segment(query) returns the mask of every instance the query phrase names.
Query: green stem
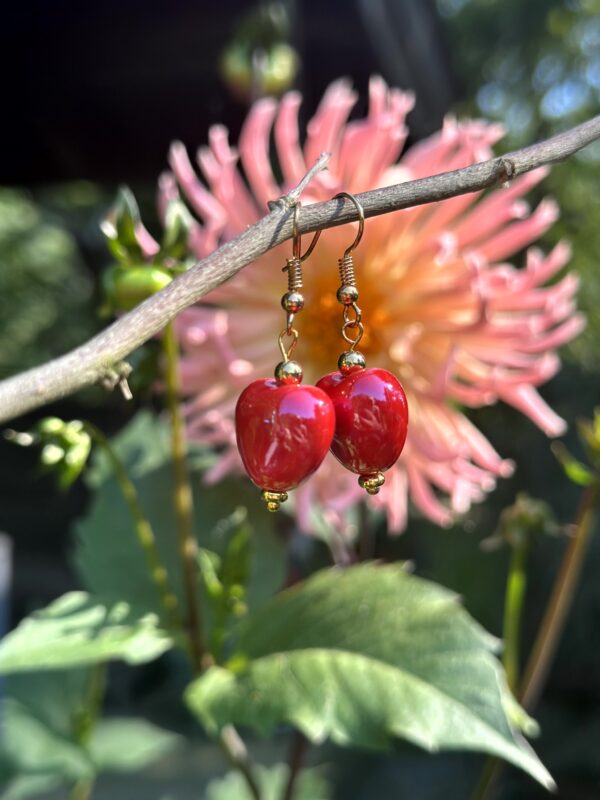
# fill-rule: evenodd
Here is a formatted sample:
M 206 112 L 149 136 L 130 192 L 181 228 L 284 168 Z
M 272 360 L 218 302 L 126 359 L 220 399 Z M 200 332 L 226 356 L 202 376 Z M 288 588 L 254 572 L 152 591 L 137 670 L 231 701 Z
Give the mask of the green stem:
M 521 621 L 527 578 L 525 568 L 529 547 L 527 539 L 524 535 L 513 545 L 509 569 L 505 599 L 503 630 L 504 649 L 503 654 L 503 662 L 509 687 L 513 693 L 517 693 L 520 671 L 520 639 Z
M 133 519 L 136 536 L 144 554 L 148 568 L 149 574 L 156 587 L 166 615 L 166 621 L 172 631 L 183 631 L 183 624 L 179 613 L 177 598 L 170 585 L 167 571 L 162 561 L 157 545 L 154 531 L 141 506 L 136 488 L 128 475 L 124 465 L 103 433 L 91 423 L 86 422 L 86 428 L 93 440 L 106 454 L 110 462 L 115 478 Z
M 186 600 L 186 629 L 189 637 L 194 667 L 198 674 L 203 669 L 205 656 L 200 609 L 198 585 L 198 547 L 193 528 L 193 497 L 186 458 L 187 451 L 183 420 L 181 414 L 179 396 L 178 344 L 174 326 L 170 323 L 164 328 L 163 339 L 163 346 L 165 358 L 166 401 L 171 419 L 171 442 L 174 482 L 174 491 L 173 498 L 176 520 L 179 552 Z
M 74 785 L 69 794 L 69 800 L 89 800 L 93 791 L 94 781 L 85 779 L 79 781 Z
M 524 709 L 531 710 L 537 703 L 554 657 L 577 587 L 596 519 L 600 485 L 596 483 L 586 488 L 582 495 L 572 535 L 570 539 L 554 584 L 551 596 L 529 658 L 521 686 L 520 699 Z
M 180 560 L 182 568 L 187 609 L 187 629 L 190 641 L 194 671 L 198 676 L 213 663 L 213 657 L 204 647 L 198 588 L 198 545 L 194 532 L 193 509 L 193 497 L 186 457 L 187 451 L 184 425 L 180 409 L 179 358 L 178 344 L 174 324 L 168 323 L 163 332 L 163 348 L 165 359 L 166 400 L 171 419 L 171 441 L 174 476 L 174 503 L 177 525 Z M 233 726 L 229 725 L 222 729 L 218 741 L 227 759 L 243 776 L 254 800 L 261 800 L 261 791 L 255 776 L 253 764 L 243 741 Z
M 74 723 L 73 735 L 77 742 L 83 746 L 88 744 L 101 712 L 106 686 L 106 664 L 102 663 L 93 666 L 90 671 L 90 678 L 86 697 L 81 712 L 77 717 Z M 91 796 L 95 781 L 93 777 L 79 780 L 74 785 L 69 795 L 69 800 L 88 800 Z
M 520 688 L 519 697 L 521 703 L 526 710 L 531 711 L 538 700 L 553 660 L 573 599 L 596 520 L 597 508 L 600 491 L 600 485 L 596 483 L 585 489 L 581 498 L 572 535 L 564 555 L 535 641 L 532 649 Z M 479 783 L 470 800 L 489 800 L 492 796 L 503 765 L 501 761 L 495 758 L 489 758 L 486 763 Z

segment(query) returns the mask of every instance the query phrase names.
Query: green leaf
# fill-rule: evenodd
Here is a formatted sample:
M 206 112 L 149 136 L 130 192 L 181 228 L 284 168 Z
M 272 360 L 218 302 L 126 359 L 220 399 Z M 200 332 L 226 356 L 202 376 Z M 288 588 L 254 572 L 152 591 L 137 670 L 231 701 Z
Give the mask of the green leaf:
M 137 615 L 152 610 L 162 618 L 163 613 L 154 584 L 148 575 L 139 544 L 135 536 L 129 511 L 103 457 L 96 459 L 89 479 L 96 490 L 89 514 L 78 526 L 75 562 L 84 584 L 109 604 L 125 599 Z M 203 487 L 197 464 L 206 464 L 206 453 L 197 449 L 190 456 L 194 502 L 194 527 L 201 546 L 223 557 L 240 514 L 245 512 L 251 544 L 252 556 L 246 600 L 249 607 L 257 606 L 275 593 L 284 582 L 285 550 L 282 542 L 275 536 L 273 516 L 264 509 L 259 492 L 247 482 L 228 479 L 215 486 Z M 145 412 L 138 415 L 111 443 L 123 461 L 138 491 L 141 505 L 153 527 L 161 557 L 168 571 L 173 588 L 183 605 L 184 596 L 173 503 L 173 478 L 167 427 L 151 414 Z M 228 517 L 232 507 L 232 496 L 241 510 Z
M 51 774 L 42 774 L 26 775 L 20 776 L 12 780 L 6 785 L 2 794 L 0 800 L 26 800 L 27 798 L 39 796 L 64 785 L 64 781 L 58 776 Z
M 77 739 L 77 727 L 87 695 L 89 680 L 89 670 L 67 670 L 61 671 L 12 675 L 4 681 L 5 696 L 2 702 L 2 737 L 1 750 L 2 758 L 10 767 L 13 777 L 7 796 L 11 798 L 27 797 L 44 788 L 44 784 L 68 783 L 88 779 L 94 775 L 94 767 L 89 755 Z
M 193 218 L 184 203 L 177 199 L 169 202 L 165 214 L 164 231 L 160 251 L 157 255 L 156 260 L 161 260 L 165 258 L 182 259 L 189 253 L 188 242 L 189 231 L 193 223 Z
M 563 444 L 559 442 L 555 442 L 552 446 L 552 450 L 555 456 L 560 463 L 567 477 L 574 483 L 581 486 L 589 486 L 594 482 L 595 477 L 592 471 L 572 455 Z
M 462 608 L 456 595 L 441 587 L 408 574 L 399 565 L 383 566 L 368 564 L 341 571 L 331 569 L 317 574 L 304 584 L 282 593 L 242 626 L 238 655 L 231 665 L 235 672 L 214 666 L 189 687 L 186 700 L 204 725 L 213 733 L 229 723 L 249 725 L 266 735 L 282 722 L 294 723 L 313 743 L 329 738 L 341 745 L 388 748 L 395 737 L 402 737 L 433 752 L 440 749 L 468 749 L 488 752 L 515 763 L 547 787 L 553 786 L 551 777 L 506 716 L 509 695 L 498 660 L 491 654 L 497 643 Z
M 243 777 L 237 772 L 230 772 L 225 777 L 211 781 L 206 789 L 205 800 L 254 800 Z M 262 800 L 281 800 L 289 775 L 289 767 L 285 764 L 277 764 L 270 767 L 258 766 L 255 771 L 261 791 Z M 294 796 L 294 800 L 329 800 L 331 793 L 326 782 L 318 769 L 306 769 L 301 771 L 297 780 Z
M 100 720 L 94 729 L 88 748 L 97 771 L 133 772 L 141 769 L 173 751 L 183 741 L 180 736 L 160 728 L 142 719 L 120 718 Z
M 119 189 L 114 208 L 109 218 L 104 220 L 101 225 L 108 246 L 113 255 L 122 263 L 143 261 L 143 254 L 136 235 L 136 229 L 141 221 L 138 204 L 131 190 L 127 186 L 123 186 Z
M 0 673 L 31 671 L 43 669 L 60 669 L 97 663 L 113 659 L 120 659 L 132 664 L 143 663 L 154 659 L 170 648 L 173 643 L 170 637 L 159 628 L 157 616 L 150 613 L 140 617 L 132 615 L 128 605 L 122 602 L 109 607 L 92 599 L 84 592 L 72 592 L 63 596 L 44 609 L 35 613 L 24 621 L 0 642 Z

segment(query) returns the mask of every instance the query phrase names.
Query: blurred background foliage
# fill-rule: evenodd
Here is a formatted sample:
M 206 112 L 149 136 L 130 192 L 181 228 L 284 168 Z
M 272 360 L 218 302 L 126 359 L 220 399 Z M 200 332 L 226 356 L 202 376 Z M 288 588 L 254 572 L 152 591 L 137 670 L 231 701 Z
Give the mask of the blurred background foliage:
M 154 190 L 171 138 L 182 138 L 191 149 L 205 141 L 210 123 L 225 122 L 235 142 L 251 99 L 267 89 L 299 88 L 304 96 L 303 119 L 309 117 L 329 81 L 348 74 L 362 95 L 357 110 L 363 113 L 368 75 L 378 71 L 390 84 L 417 90 L 417 107 L 409 119 L 412 143 L 438 129 L 447 111 L 502 121 L 508 134 L 497 149 L 502 152 L 557 132 L 598 112 L 600 105 L 600 0 L 325 0 L 317 4 L 302 0 L 280 4 L 288 21 L 283 27 L 253 3 L 229 0 L 218 5 L 178 0 L 167 9 L 135 0 L 101 4 L 59 2 L 47 7 L 12 6 L 1 13 L 0 50 L 10 58 L 14 78 L 6 90 L 14 101 L 13 121 L 0 135 L 0 260 L 0 377 L 43 361 L 88 338 L 102 323 L 98 316 L 100 273 L 110 262 L 98 227 L 120 182 L 132 184 L 145 219 L 155 226 Z M 506 457 L 518 462 L 518 473 L 449 532 L 414 517 L 406 535 L 392 541 L 376 520 L 374 557 L 413 559 L 418 573 L 459 591 L 471 613 L 493 633 L 500 632 L 508 550 L 482 551 L 480 544 L 498 528 L 501 511 L 523 491 L 548 502 L 548 519 L 533 543 L 523 641 L 531 642 L 564 547 L 555 528 L 572 520 L 579 493 L 551 458 L 547 439 L 530 423 L 504 406 L 473 412 L 476 423 Z M 103 554 L 98 532 L 110 523 L 110 501 L 79 481 L 65 496 L 50 479 L 36 472 L 34 455 L 0 441 L 0 527 L 14 540 L 13 622 L 31 609 L 80 584 L 73 557 L 74 533 L 85 540 L 93 527 L 103 575 L 111 575 L 109 552 Z M 535 747 L 559 783 L 561 798 L 591 800 L 600 794 L 600 768 L 595 744 L 600 727 L 600 545 L 594 540 L 574 610 L 538 715 L 543 732 Z M 545 238 L 545 247 L 564 237 L 573 245 L 572 267 L 582 276 L 581 306 L 588 316 L 588 330 L 565 350 L 565 369 L 542 391 L 552 406 L 569 420 L 588 415 L 600 399 L 600 303 L 598 197 L 600 186 L 600 147 L 596 145 L 556 168 L 537 191 L 557 198 L 562 216 Z M 427 756 L 406 744 L 391 756 L 348 753 L 329 747 L 313 751 L 309 761 L 324 768 L 338 798 L 413 797 L 420 800 L 467 796 L 482 760 L 472 755 Z M 143 714 L 164 727 L 190 734 L 190 719 L 175 707 L 186 678 L 183 666 L 168 656 L 145 668 L 112 667 L 107 706 L 112 714 Z M 106 777 L 99 782 L 97 797 L 198 798 L 198 787 L 222 769 L 213 746 L 194 740 L 187 751 L 150 767 L 142 777 Z M 123 427 L 143 404 L 157 405 L 147 390 L 135 389 L 132 405 L 93 389 L 14 424 L 26 430 L 40 415 L 87 416 L 111 435 Z M 327 562 L 324 545 L 293 532 L 284 517 L 275 535 L 290 542 L 290 558 L 300 574 Z M 544 792 L 514 770 L 507 770 L 500 797 L 512 800 L 545 797 Z M 285 758 L 287 736 L 277 743 L 256 745 L 258 758 L 266 764 Z M 210 800 L 236 796 L 236 787 L 222 781 L 207 790 Z M 262 77 L 248 82 L 248 58 Z M 210 508 L 220 499 L 207 491 Z M 572 431 L 566 440 L 579 453 Z M 230 487 L 218 489 L 219 498 L 231 493 Z M 198 757 L 190 768 L 189 751 Z

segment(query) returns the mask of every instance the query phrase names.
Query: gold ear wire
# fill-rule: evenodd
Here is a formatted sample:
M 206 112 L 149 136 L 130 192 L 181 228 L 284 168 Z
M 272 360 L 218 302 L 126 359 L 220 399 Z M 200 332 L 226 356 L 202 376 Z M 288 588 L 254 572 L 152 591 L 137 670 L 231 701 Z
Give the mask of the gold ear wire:
M 364 356 L 356 350 L 364 332 L 361 309 L 357 304 L 359 295 L 354 270 L 353 253 L 363 237 L 365 219 L 363 206 L 350 192 L 341 192 L 333 198 L 348 198 L 355 206 L 359 215 L 359 224 L 357 234 L 354 240 L 346 249 L 342 257 L 338 260 L 340 279 L 340 285 L 336 295 L 338 301 L 343 307 L 343 316 L 342 335 L 344 339 L 350 346 L 349 350 L 342 353 L 338 361 L 338 366 L 341 372 L 346 373 L 358 368 L 364 368 L 365 364 Z
M 288 272 L 288 290 L 282 297 L 281 304 L 286 313 L 286 328 L 280 333 L 278 341 L 279 347 L 283 360 L 276 369 L 276 377 L 287 382 L 299 382 L 302 378 L 302 372 L 300 366 L 289 360 L 298 339 L 298 332 L 293 326 L 294 316 L 304 308 L 304 297 L 300 291 L 303 285 L 302 264 L 310 255 L 313 251 L 321 234 L 321 230 L 316 231 L 311 243 L 303 255 L 301 251 L 301 236 L 298 230 L 298 226 L 301 203 L 297 202 L 294 207 L 293 222 L 292 256 L 286 260 L 286 264 L 281 270 Z M 291 343 L 286 347 L 285 338 L 291 339 Z

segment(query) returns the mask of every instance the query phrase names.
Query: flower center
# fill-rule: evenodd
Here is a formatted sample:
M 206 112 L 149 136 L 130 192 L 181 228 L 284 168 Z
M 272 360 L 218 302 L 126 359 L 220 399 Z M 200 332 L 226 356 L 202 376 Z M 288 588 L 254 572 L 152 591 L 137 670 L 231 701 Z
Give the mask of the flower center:
M 338 273 L 332 266 L 332 259 L 315 259 L 305 271 L 304 289 L 305 307 L 296 321 L 300 336 L 298 356 L 305 369 L 306 379 L 312 380 L 336 369 L 339 354 L 351 346 L 342 338 L 343 306 L 336 300 L 336 292 L 340 282 Z M 357 349 L 365 355 L 370 366 L 375 366 L 387 352 L 387 334 L 391 318 L 389 303 L 381 287 L 361 277 L 361 267 L 357 260 L 357 281 L 360 294 L 357 304 L 361 310 L 364 332 Z M 354 337 L 354 330 L 350 329 L 349 336 Z

